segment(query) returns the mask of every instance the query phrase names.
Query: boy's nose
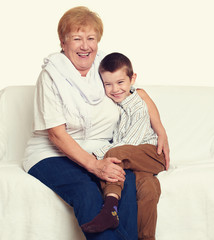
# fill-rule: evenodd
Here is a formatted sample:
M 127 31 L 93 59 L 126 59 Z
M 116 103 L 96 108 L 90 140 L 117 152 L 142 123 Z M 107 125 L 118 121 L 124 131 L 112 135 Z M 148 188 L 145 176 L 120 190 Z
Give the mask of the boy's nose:
M 113 85 L 112 88 L 112 92 L 118 92 L 119 89 L 117 85 Z

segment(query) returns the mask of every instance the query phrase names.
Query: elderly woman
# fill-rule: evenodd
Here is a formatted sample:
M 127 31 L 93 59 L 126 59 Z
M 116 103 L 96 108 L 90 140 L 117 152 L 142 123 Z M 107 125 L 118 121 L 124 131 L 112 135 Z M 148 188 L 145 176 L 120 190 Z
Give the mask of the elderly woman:
M 133 173 L 125 171 L 116 164 L 121 161 L 115 158 L 107 158 L 99 161 L 90 153 L 106 144 L 112 137 L 113 130 L 119 118 L 117 107 L 110 99 L 105 96 L 102 82 L 98 73 L 98 66 L 103 56 L 98 50 L 98 43 L 102 37 L 103 29 L 102 21 L 97 14 L 84 7 L 76 7 L 66 12 L 62 17 L 58 26 L 58 32 L 62 51 L 51 55 L 46 58 L 37 82 L 34 106 L 34 133 L 28 143 L 24 165 L 24 169 L 30 174 L 38 179 L 55 192 L 65 201 L 73 207 L 76 216 L 80 225 L 93 219 L 99 212 L 103 202 L 99 187 L 99 179 L 110 181 L 125 181 L 123 195 L 120 205 L 120 223 L 118 228 L 95 234 L 85 234 L 86 238 L 91 240 L 100 239 L 105 240 L 124 239 L 131 240 L 137 239 L 137 212 L 135 182 Z M 169 151 L 166 133 L 160 121 L 158 112 L 153 102 L 145 92 L 141 89 L 141 96 L 147 103 L 151 117 L 152 126 L 159 136 L 158 152 L 164 152 L 168 163 Z

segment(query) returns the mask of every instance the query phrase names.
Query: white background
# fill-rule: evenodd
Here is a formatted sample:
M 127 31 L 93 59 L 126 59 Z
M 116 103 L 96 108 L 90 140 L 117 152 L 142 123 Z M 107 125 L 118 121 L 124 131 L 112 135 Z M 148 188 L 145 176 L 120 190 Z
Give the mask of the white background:
M 214 86 L 214 0 L 208 0 L 95 0 L 62 0 L 58 1 L 48 0 L 10 0 L 4 1 L 0 0 L 0 29 L 1 33 L 0 52 L 0 89 L 12 85 L 30 85 L 35 84 L 42 65 L 43 58 L 49 54 L 60 50 L 57 32 L 58 21 L 65 11 L 75 6 L 84 5 L 96 12 L 101 16 L 104 24 L 104 35 L 99 45 L 100 49 L 106 52 L 118 51 L 127 55 L 133 63 L 134 69 L 138 75 L 137 82 L 138 85 L 184 85 L 207 86 Z

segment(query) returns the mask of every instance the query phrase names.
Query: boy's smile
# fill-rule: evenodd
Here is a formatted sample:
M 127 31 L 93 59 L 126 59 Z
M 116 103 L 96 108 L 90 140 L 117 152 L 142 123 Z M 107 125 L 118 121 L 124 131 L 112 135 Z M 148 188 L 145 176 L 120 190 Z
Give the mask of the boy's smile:
M 136 73 L 135 75 L 134 73 L 131 79 L 127 76 L 126 72 L 126 68 L 125 67 L 123 68 L 118 70 L 114 72 L 108 72 L 108 71 L 101 73 L 102 78 L 105 89 L 106 95 L 110 98 L 115 102 L 118 103 L 122 102 L 125 98 L 131 94 L 130 91 L 131 85 L 133 85 L 135 81 L 136 77 Z

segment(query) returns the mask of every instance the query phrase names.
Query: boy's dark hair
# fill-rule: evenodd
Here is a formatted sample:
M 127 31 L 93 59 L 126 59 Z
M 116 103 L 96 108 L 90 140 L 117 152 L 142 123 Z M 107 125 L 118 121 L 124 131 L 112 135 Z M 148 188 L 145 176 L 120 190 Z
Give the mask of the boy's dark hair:
M 107 71 L 112 73 L 124 67 L 126 71 L 127 76 L 131 79 L 133 75 L 133 70 L 131 62 L 129 59 L 129 58 L 122 54 L 117 52 L 116 52 L 109 54 L 104 57 L 100 64 L 99 68 L 99 72 L 102 73 Z

